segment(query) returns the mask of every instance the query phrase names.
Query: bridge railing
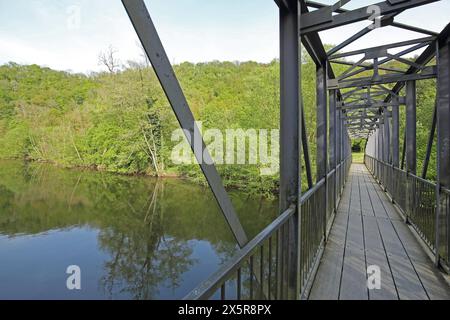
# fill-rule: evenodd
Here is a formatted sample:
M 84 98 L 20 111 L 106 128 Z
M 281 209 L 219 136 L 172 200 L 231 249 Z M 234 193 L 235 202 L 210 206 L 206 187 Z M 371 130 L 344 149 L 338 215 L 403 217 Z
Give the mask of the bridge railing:
M 439 255 L 444 259 L 447 264 L 447 268 L 449 265 L 450 259 L 449 236 L 450 199 L 450 190 L 441 187 L 439 198 L 440 202 L 439 208 L 440 213 L 438 216 L 438 223 L 439 227 L 437 232 L 438 238 L 439 236 L 438 248 Z
M 448 217 L 450 213 L 450 190 L 442 189 L 438 197 L 436 183 L 429 181 L 400 169 L 370 156 L 365 155 L 365 163 L 368 169 L 378 181 L 396 204 L 419 235 L 435 255 L 438 254 L 441 261 L 447 266 L 449 261 L 448 235 Z M 439 228 L 435 227 L 438 222 Z
M 292 292 L 288 289 L 296 286 L 289 282 L 293 270 L 289 270 L 290 259 L 297 258 L 293 254 L 288 242 L 290 232 L 300 231 L 300 271 L 299 278 L 300 286 L 299 291 L 303 292 L 311 281 L 317 268 L 317 263 L 320 259 L 327 231 L 327 227 L 333 216 L 350 169 L 351 157 L 345 160 L 312 188 L 302 195 L 300 202 L 300 227 L 297 223 L 295 206 L 291 207 L 283 213 L 243 248 L 236 253 L 232 259 L 222 266 L 219 270 L 189 293 L 184 299 L 189 300 L 219 299 L 224 300 L 257 300 L 261 299 L 274 300 L 296 299 L 299 295 Z M 329 205 L 330 201 L 334 206 Z M 327 205 L 326 198 L 329 200 Z

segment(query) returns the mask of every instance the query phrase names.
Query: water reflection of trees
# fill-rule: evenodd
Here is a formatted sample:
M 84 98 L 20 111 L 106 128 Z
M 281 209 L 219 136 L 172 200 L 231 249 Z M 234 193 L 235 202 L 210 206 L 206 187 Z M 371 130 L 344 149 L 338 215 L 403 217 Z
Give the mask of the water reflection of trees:
M 183 284 L 183 273 L 195 268 L 196 260 L 192 258 L 195 242 L 190 240 L 206 241 L 213 247 L 216 256 L 224 263 L 235 253 L 236 246 L 232 235 L 217 207 L 214 197 L 206 189 L 175 179 L 160 180 L 112 175 L 103 173 L 62 169 L 40 164 L 24 165 L 20 163 L 13 162 L 0 165 L 0 233 L 10 236 L 34 234 L 74 227 L 88 227 L 99 230 L 98 245 L 110 257 L 103 265 L 103 275 L 99 282 L 100 289 L 110 298 L 125 298 L 146 299 L 159 298 L 161 288 L 176 291 Z M 262 230 L 273 218 L 275 210 L 272 203 L 233 194 L 233 202 L 241 213 L 240 218 L 250 237 Z
M 112 259 L 104 264 L 104 268 L 107 274 L 100 279 L 100 284 L 109 297 L 113 298 L 118 294 L 126 294 L 135 299 L 151 299 L 158 296 L 158 286 L 163 283 L 168 283 L 168 287 L 175 291 L 181 284 L 181 275 L 190 269 L 195 262 L 191 257 L 193 250 L 186 241 L 178 241 L 172 237 L 165 237 L 163 220 L 164 216 L 163 207 L 158 200 L 158 195 L 163 193 L 163 184 L 159 180 L 155 185 L 147 209 L 139 212 L 130 204 L 134 214 L 141 214 L 140 226 L 134 226 L 125 231 L 115 228 L 109 228 L 100 233 L 99 238 L 102 247 L 111 253 Z

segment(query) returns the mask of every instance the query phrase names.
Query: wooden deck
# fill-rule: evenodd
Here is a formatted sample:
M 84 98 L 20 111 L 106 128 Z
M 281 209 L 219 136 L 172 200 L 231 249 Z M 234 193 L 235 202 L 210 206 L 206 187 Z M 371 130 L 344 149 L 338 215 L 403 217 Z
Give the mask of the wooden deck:
M 391 300 L 396 299 L 407 300 L 450 299 L 450 288 L 443 275 L 435 268 L 433 263 L 426 254 L 423 248 L 364 165 L 353 164 L 350 173 L 348 183 L 343 194 L 333 226 L 310 293 L 309 299 L 314 300 L 377 300 Z M 369 290 L 367 286 L 367 266 L 378 265 L 381 270 L 381 290 Z

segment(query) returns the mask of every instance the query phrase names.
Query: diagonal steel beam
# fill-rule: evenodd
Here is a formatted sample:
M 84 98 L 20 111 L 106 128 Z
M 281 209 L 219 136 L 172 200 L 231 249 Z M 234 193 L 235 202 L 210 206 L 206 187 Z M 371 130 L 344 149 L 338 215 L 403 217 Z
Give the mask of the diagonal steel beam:
M 365 56 L 358 61 L 354 63 L 353 64 L 351 67 L 346 70 L 341 74 L 337 77 L 338 81 L 348 78 L 355 75 L 363 72 L 367 70 L 363 67 L 362 69 L 356 70 L 356 72 L 351 72 L 355 69 L 362 66 L 360 65 L 366 60 Z
M 432 119 L 432 123 L 430 132 L 428 140 L 425 158 L 423 165 L 422 171 L 422 175 L 421 175 L 423 179 L 426 179 L 428 171 L 429 163 L 431 155 L 434 140 L 435 136 L 437 121 L 437 103 L 438 99 L 436 99 Z
M 403 58 L 398 55 L 395 54 L 395 55 L 387 53 L 387 57 L 393 60 L 395 60 L 402 63 L 407 65 L 410 66 L 417 68 L 419 70 L 423 68 L 424 66 L 419 65 L 414 62 L 407 59 Z
M 231 202 L 204 142 L 180 85 L 168 58 L 159 36 L 143 0 L 121 0 L 133 25 L 150 61 L 174 112 L 187 138 L 214 195 L 236 240 L 241 248 L 248 244 L 248 239 Z
M 373 23 L 373 24 L 366 27 L 361 30 L 344 41 L 327 52 L 327 55 L 330 56 L 336 53 L 357 40 L 361 38 L 372 31 L 376 29 L 375 27 L 375 23 Z M 380 25 L 383 27 L 393 22 L 393 18 L 401 12 L 396 12 L 391 14 L 383 16 L 380 20 Z
M 345 80 L 339 82 L 333 79 L 328 81 L 329 89 L 338 89 L 357 87 L 364 86 L 368 86 L 378 84 L 383 84 L 406 81 L 419 80 L 423 80 L 437 77 L 436 69 L 433 65 L 433 67 L 425 68 L 422 73 L 405 74 L 395 75 L 384 75 L 377 78 L 361 78 Z
M 402 73 L 405 71 L 403 70 L 390 67 L 381 66 L 379 62 L 378 70 L 382 70 L 394 72 L 398 72 Z M 333 60 L 329 62 L 335 64 L 347 65 L 352 66 L 353 64 L 353 62 L 351 62 L 343 60 Z M 372 70 L 374 69 L 374 65 L 365 63 L 360 66 L 366 68 L 366 70 Z
M 371 6 L 367 6 L 353 10 L 347 11 L 336 15 L 332 15 L 333 11 L 333 7 L 329 6 L 327 6 L 307 14 L 302 18 L 301 29 L 302 34 L 307 34 L 311 32 L 318 32 L 360 21 L 367 20 L 373 13 L 369 10 Z M 373 5 L 379 7 L 380 11 L 379 13 L 383 16 L 392 13 L 397 12 L 435 2 L 440 0 L 408 0 L 393 4 L 386 1 L 381 2 Z
M 401 51 L 396 54 L 396 56 L 403 56 L 409 53 L 413 52 L 422 48 L 428 45 L 430 43 L 424 42 L 426 43 L 420 43 L 414 46 Z M 384 59 L 379 61 L 379 63 L 380 65 L 385 64 L 393 60 L 393 58 L 386 58 Z
M 426 43 L 430 43 L 436 39 L 436 37 L 425 37 L 421 38 L 402 41 L 400 42 L 384 45 L 356 50 L 348 52 L 337 54 L 330 56 L 330 59 L 337 59 L 355 55 L 364 54 L 370 54 L 374 57 L 376 53 L 385 53 L 389 49 L 407 46 L 410 45 L 414 45 L 419 43 L 421 44 Z
M 436 53 L 436 44 L 440 39 L 444 39 L 450 35 L 450 23 L 446 25 L 446 26 L 439 35 L 437 40 L 433 41 L 416 60 L 415 63 L 419 65 L 425 65 L 431 61 L 435 57 Z M 392 91 L 397 94 L 405 87 L 405 81 L 400 81 L 393 87 Z M 406 74 L 411 74 L 416 73 L 420 70 L 414 67 L 410 67 L 406 72 Z M 388 95 L 384 101 L 389 102 L 393 97 L 392 95 Z
M 311 162 L 309 154 L 309 146 L 307 133 L 306 122 L 304 112 L 303 101 L 302 103 L 302 117 L 301 115 L 302 121 L 301 129 L 302 131 L 302 146 L 305 164 L 306 174 L 308 185 L 309 190 L 313 187 L 313 183 L 311 166 Z
M 414 26 L 401 23 L 399 23 L 394 21 L 389 25 L 399 28 L 415 32 L 429 35 L 433 36 L 437 36 L 439 33 L 432 31 L 420 28 Z M 328 6 L 325 4 L 313 1 L 307 1 L 306 3 L 308 7 L 319 9 Z M 345 13 L 351 11 L 346 9 L 339 8 L 333 11 L 336 13 Z

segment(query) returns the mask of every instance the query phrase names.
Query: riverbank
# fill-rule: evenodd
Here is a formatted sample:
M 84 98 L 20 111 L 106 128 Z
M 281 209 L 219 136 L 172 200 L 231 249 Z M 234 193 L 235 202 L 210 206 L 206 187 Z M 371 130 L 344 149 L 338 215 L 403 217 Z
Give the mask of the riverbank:
M 15 161 L 0 161 L 0 232 L 2 259 L 0 278 L 0 298 L 21 299 L 181 299 L 199 283 L 218 269 L 223 261 L 228 261 L 236 251 L 236 242 L 211 192 L 205 188 L 181 179 L 162 179 L 126 176 L 86 170 L 82 172 L 63 169 L 46 163 Z M 230 192 L 234 207 L 249 238 L 253 238 L 278 216 L 278 203 L 257 197 L 249 197 L 239 192 Z M 80 266 L 83 277 L 82 290 L 72 292 L 66 289 L 66 268 L 71 265 Z
M 73 165 L 63 164 L 49 160 L 34 159 L 26 158 L 28 159 L 8 158 L 0 158 L 0 161 L 19 161 L 31 164 L 43 164 L 50 165 L 56 168 L 75 171 L 98 172 L 107 173 L 120 176 L 133 177 L 153 178 L 158 179 L 178 179 L 193 183 L 200 186 L 207 187 L 208 184 L 205 178 L 199 169 L 200 174 L 192 174 L 192 170 L 182 173 L 176 172 L 176 168 L 171 168 L 171 171 L 161 172 L 157 175 L 153 173 L 137 172 L 133 173 L 129 172 L 117 172 L 98 165 Z M 271 200 L 275 199 L 278 195 L 278 188 L 263 192 L 258 192 L 258 188 L 246 188 L 241 184 L 231 182 L 228 180 L 223 179 L 225 189 L 229 191 L 239 191 L 245 194 L 256 196 L 260 196 L 266 199 Z

